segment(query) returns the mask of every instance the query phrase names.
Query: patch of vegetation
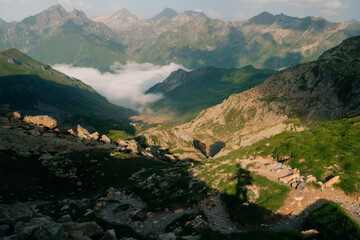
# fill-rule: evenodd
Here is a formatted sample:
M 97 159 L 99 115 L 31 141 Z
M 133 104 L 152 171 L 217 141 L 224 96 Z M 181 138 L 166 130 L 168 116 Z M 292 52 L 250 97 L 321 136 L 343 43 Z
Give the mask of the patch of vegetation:
M 290 118 L 285 120 L 284 119 L 283 123 L 289 125 L 291 124 L 295 126 L 296 127 L 301 127 L 301 123 L 299 119 L 298 118 L 292 119 L 294 118 Z
M 360 172 L 360 117 L 345 119 L 320 123 L 315 123 L 307 130 L 300 132 L 284 132 L 270 138 L 258 142 L 248 147 L 230 153 L 227 157 L 234 158 L 241 156 L 260 155 L 264 156 L 273 155 L 274 158 L 281 160 L 287 155 L 291 157 L 288 163 L 291 167 L 300 169 L 302 175 L 312 175 L 324 182 L 327 177 L 338 175 L 340 176 L 340 182 L 337 186 L 341 188 L 347 193 L 355 193 L 360 191 L 360 178 L 358 173 Z
M 335 203 L 328 203 L 324 205 L 312 211 L 312 212 L 305 220 L 304 224 L 307 229 L 315 229 L 320 232 L 320 239 L 328 239 L 332 240 L 343 239 L 360 239 L 360 225 L 355 221 L 343 210 L 339 204 Z
M 135 137 L 136 136 L 126 133 L 128 132 L 117 130 L 109 130 L 108 135 L 109 138 L 113 141 L 117 141 L 119 139 L 125 140 L 130 139 Z

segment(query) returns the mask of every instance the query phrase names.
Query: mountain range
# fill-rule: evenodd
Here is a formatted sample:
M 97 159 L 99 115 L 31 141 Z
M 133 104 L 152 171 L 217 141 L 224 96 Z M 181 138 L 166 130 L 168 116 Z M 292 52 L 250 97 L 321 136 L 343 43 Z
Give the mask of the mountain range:
M 127 61 L 146 62 L 163 65 L 172 62 L 178 63 L 190 69 L 209 66 L 231 68 L 243 67 L 250 64 L 257 68 L 279 69 L 315 59 L 324 51 L 338 44 L 346 38 L 360 34 L 360 24 L 332 23 L 322 18 L 307 17 L 303 18 L 290 17 L 283 14 L 275 15 L 265 12 L 246 21 L 240 22 L 225 22 L 218 19 L 211 19 L 201 13 L 193 11 L 187 11 L 180 13 L 170 9 L 166 9 L 154 18 L 140 20 L 124 8 L 114 14 L 96 17 L 89 19 L 82 11 L 74 10 L 69 13 L 59 5 L 55 5 L 47 10 L 14 24 L 0 24 L 0 48 L 7 48 L 14 47 L 23 51 L 33 57 L 49 64 L 64 63 L 72 64 L 76 66 L 95 67 L 101 70 L 109 70 L 110 66 L 116 61 L 123 63 Z

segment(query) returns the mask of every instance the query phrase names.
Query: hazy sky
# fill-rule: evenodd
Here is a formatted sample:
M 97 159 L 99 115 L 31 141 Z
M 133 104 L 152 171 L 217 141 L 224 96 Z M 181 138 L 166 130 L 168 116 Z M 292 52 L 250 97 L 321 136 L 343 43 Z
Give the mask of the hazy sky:
M 75 8 L 83 11 L 90 17 L 110 13 L 114 13 L 122 8 L 126 8 L 140 18 L 149 18 L 160 12 L 166 7 L 172 8 L 180 12 L 186 10 L 200 10 L 204 12 L 209 16 L 215 18 L 220 18 L 226 20 L 239 20 L 246 19 L 265 11 L 275 14 L 283 13 L 287 15 L 300 17 L 311 16 L 317 17 L 322 16 L 332 21 L 342 22 L 346 20 L 355 19 L 360 20 L 360 0 L 0 0 L 0 18 L 9 21 L 18 21 L 28 16 L 37 14 L 55 4 L 59 3 L 68 10 Z

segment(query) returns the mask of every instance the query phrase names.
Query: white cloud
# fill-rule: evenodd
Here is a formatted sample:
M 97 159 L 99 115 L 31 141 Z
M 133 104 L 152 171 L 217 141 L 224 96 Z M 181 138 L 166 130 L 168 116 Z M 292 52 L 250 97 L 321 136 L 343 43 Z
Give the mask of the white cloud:
M 143 93 L 154 85 L 164 80 L 169 76 L 171 72 L 183 67 L 174 63 L 164 66 L 159 66 L 148 63 L 140 64 L 133 62 L 129 62 L 125 65 L 118 63 L 114 63 L 111 67 L 112 72 L 108 72 L 102 73 L 98 70 L 94 68 L 73 67 L 72 65 L 60 64 L 53 66 L 53 68 L 70 76 L 75 77 L 81 80 L 85 83 L 93 87 L 97 91 L 104 96 L 111 102 L 115 104 L 143 111 L 146 104 L 162 98 L 162 95 L 149 94 L 147 95 Z

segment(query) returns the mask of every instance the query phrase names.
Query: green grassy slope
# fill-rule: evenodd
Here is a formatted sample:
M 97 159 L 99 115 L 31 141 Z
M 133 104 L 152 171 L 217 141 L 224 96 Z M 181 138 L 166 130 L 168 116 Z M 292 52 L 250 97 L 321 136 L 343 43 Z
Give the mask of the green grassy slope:
M 251 146 L 234 151 L 227 157 L 235 158 L 246 155 L 253 155 L 251 154 L 266 156 L 271 155 L 275 158 L 281 160 L 287 155 L 291 157 L 288 163 L 291 167 L 299 169 L 302 175 L 313 175 L 319 180 L 323 182 L 330 176 L 340 175 L 340 182 L 336 186 L 342 188 L 346 193 L 355 194 L 359 192 L 360 188 L 360 178 L 358 173 L 360 172 L 360 117 L 345 119 L 320 123 L 313 123 L 309 130 L 301 132 L 284 132 L 267 139 L 258 142 Z
M 225 69 L 209 67 L 187 72 L 181 69 L 173 73 L 163 82 L 156 85 L 148 90 L 147 93 L 159 93 L 163 94 L 164 98 L 152 104 L 150 108 L 162 113 L 174 113 L 183 120 L 190 120 L 200 113 L 200 111 L 220 103 L 232 94 L 242 92 L 262 83 L 268 77 L 275 73 L 275 71 L 269 70 L 256 69 L 250 66 L 239 69 Z
M 109 124 L 119 124 L 118 129 L 130 129 L 127 124 L 122 121 L 136 113 L 131 110 L 110 103 L 93 89 L 79 80 L 71 78 L 62 73 L 55 70 L 50 67 L 31 58 L 15 49 L 6 49 L 0 52 L 0 103 L 4 104 L 9 103 L 14 109 L 25 110 L 35 110 L 38 103 L 42 103 L 51 105 L 74 116 L 80 116 L 90 125 L 100 128 L 99 130 L 105 130 L 106 126 L 101 126 L 101 121 L 110 121 Z M 113 122 L 106 119 L 113 119 Z

